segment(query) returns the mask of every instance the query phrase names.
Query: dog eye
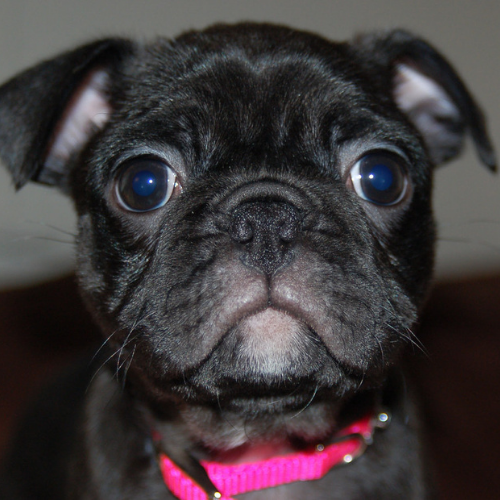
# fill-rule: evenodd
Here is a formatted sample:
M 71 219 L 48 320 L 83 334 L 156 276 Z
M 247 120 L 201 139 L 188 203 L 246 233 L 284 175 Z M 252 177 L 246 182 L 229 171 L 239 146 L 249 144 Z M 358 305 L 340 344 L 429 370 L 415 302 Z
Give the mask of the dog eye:
M 141 158 L 128 161 L 122 168 L 118 178 L 116 190 L 119 201 L 124 208 L 130 211 L 139 212 L 154 210 L 163 206 L 171 197 L 175 189 L 179 187 L 175 172 L 165 163 L 157 159 L 149 158 Z
M 356 162 L 350 172 L 350 176 L 354 190 L 359 197 L 375 204 L 388 206 L 396 204 L 401 201 L 406 193 L 408 185 L 406 170 L 402 165 L 404 161 L 396 155 L 388 152 L 375 152 L 366 155 Z

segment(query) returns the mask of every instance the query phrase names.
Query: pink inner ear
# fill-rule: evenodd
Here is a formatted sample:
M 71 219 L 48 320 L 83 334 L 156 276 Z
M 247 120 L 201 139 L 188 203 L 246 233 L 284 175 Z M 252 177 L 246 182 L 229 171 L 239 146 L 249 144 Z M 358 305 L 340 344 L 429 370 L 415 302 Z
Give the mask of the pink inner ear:
M 435 164 L 440 164 L 458 154 L 463 144 L 464 133 L 461 126 L 463 122 L 460 109 L 450 97 L 446 91 L 439 83 L 410 65 L 401 64 L 396 67 L 397 72 L 394 84 L 394 97 L 397 104 L 413 123 L 420 132 L 428 150 L 429 155 Z
M 459 111 L 442 87 L 432 79 L 426 76 L 410 66 L 403 64 L 398 64 L 394 92 L 394 96 L 397 103 L 401 110 L 415 118 L 416 113 L 425 110 L 436 116 L 451 117 L 459 117 Z
M 97 129 L 101 129 L 110 118 L 111 107 L 106 96 L 105 90 L 107 86 L 108 78 L 107 72 L 103 69 L 97 69 L 89 74 L 74 94 L 68 104 L 59 123 L 46 159 L 46 166 L 52 170 L 60 170 L 68 161 L 72 155 L 80 151 L 86 144 Z

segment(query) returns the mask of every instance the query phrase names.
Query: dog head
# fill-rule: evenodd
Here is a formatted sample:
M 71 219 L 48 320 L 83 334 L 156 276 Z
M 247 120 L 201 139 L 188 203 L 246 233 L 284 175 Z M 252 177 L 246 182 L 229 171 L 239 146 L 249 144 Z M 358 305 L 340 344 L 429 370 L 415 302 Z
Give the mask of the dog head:
M 307 412 L 316 412 L 312 436 L 327 432 L 338 401 L 358 392 L 380 386 L 405 344 L 412 341 L 411 329 L 428 288 L 433 266 L 434 227 L 430 200 L 433 168 L 459 154 L 465 134 L 470 133 L 482 162 L 494 169 L 494 159 L 481 113 L 453 69 L 431 46 L 407 33 L 398 31 L 357 38 L 353 43 L 332 43 L 314 35 L 279 27 L 247 24 L 212 28 L 146 44 L 119 39 L 102 40 L 47 61 L 11 80 L 0 89 L 0 152 L 18 187 L 31 180 L 57 186 L 73 198 L 78 214 L 77 263 L 81 290 L 115 354 L 114 359 L 145 399 L 160 406 L 167 402 L 259 415 L 281 414 L 308 406 Z

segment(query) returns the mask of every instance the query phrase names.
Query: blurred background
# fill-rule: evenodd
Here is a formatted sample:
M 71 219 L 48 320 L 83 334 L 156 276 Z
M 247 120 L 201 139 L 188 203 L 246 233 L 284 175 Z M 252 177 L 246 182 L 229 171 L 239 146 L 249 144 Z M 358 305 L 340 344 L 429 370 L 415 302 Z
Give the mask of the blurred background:
M 399 27 L 407 28 L 431 41 L 455 66 L 487 114 L 492 140 L 500 148 L 500 66 L 497 62 L 500 45 L 500 2 L 496 0 L 417 0 L 244 0 L 43 0 L 0 0 L 0 82 L 42 59 L 94 38 L 113 34 L 144 38 L 160 35 L 171 37 L 186 29 L 199 28 L 218 21 L 256 20 L 282 23 L 317 32 L 329 38 L 344 40 L 361 31 Z M 435 190 L 435 206 L 440 232 L 437 272 L 439 278 L 463 277 L 500 271 L 500 181 L 481 166 L 469 144 L 461 159 L 441 169 L 437 175 Z M 53 190 L 31 184 L 15 195 L 8 174 L 0 168 L 0 289 L 24 285 L 67 273 L 73 264 L 72 234 L 74 230 L 74 216 L 69 202 Z
M 439 232 L 436 287 L 420 323 L 420 337 L 427 351 L 411 358 L 409 376 L 420 394 L 430 453 L 433 460 L 440 500 L 499 499 L 500 432 L 494 423 L 500 420 L 500 178 L 493 175 L 480 164 L 469 142 L 461 158 L 438 170 L 435 185 L 435 209 Z M 114 35 L 148 38 L 160 35 L 172 37 L 187 29 L 200 28 L 212 23 L 250 20 L 282 23 L 321 34 L 332 39 L 345 40 L 362 31 L 402 27 L 415 32 L 435 45 L 455 66 L 487 115 L 491 137 L 500 154 L 500 1 L 494 0 L 97 0 L 0 0 L 0 82 L 35 63 L 93 38 Z M 28 185 L 16 194 L 7 173 L 0 169 L 0 460 L 28 399 L 48 377 L 66 365 L 100 338 L 79 300 L 72 275 L 75 220 L 70 202 L 58 193 L 44 186 Z

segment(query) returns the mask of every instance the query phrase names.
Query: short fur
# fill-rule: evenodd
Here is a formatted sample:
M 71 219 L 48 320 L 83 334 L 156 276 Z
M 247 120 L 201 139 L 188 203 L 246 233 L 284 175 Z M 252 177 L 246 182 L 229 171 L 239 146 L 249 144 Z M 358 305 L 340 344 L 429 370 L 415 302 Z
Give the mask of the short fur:
M 0 88 L 0 154 L 19 188 L 30 180 L 55 185 L 73 198 L 78 215 L 77 272 L 82 294 L 106 339 L 101 351 L 106 367 L 86 369 L 43 399 L 72 402 L 60 416 L 36 407 L 37 435 L 46 437 L 42 454 L 36 437 L 30 440 L 33 460 L 22 454 L 28 448 L 22 437 L 7 467 L 10 499 L 173 499 L 163 483 L 155 459 L 151 430 L 161 432 L 163 449 L 187 471 L 197 475 L 195 457 L 243 457 L 270 444 L 278 449 L 303 447 L 329 438 L 341 427 L 370 408 L 388 407 L 394 416 L 388 429 L 376 433 L 373 445 L 354 463 L 334 469 L 322 479 L 241 495 L 241 499 L 423 499 L 429 496 L 418 435 L 418 421 L 398 370 L 405 345 L 418 343 L 412 332 L 432 277 L 435 231 L 430 201 L 433 167 L 459 154 L 466 132 L 471 134 L 481 160 L 493 170 L 496 163 L 480 110 L 451 66 L 427 43 L 402 30 L 359 37 L 350 43 L 333 43 L 315 35 L 273 25 L 241 24 L 218 26 L 144 44 L 122 39 L 101 40 L 67 53 L 24 72 Z M 116 187 L 124 169 L 141 157 L 167 164 L 178 178 L 167 204 L 148 211 L 130 211 Z M 375 151 L 396 160 L 406 180 L 402 198 L 390 204 L 375 203 L 360 196 L 350 171 L 359 160 Z

